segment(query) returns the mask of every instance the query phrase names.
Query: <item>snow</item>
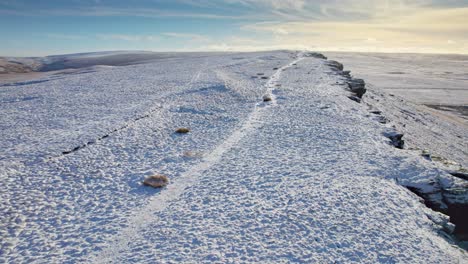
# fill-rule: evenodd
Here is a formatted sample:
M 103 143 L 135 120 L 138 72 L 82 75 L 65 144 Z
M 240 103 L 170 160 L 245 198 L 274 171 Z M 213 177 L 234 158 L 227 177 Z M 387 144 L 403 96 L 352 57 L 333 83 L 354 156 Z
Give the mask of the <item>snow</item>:
M 468 57 L 464 55 L 407 54 L 357 53 L 348 53 L 326 52 L 329 57 L 344 63 L 346 70 L 351 70 L 352 74 L 360 78 L 364 78 L 369 89 L 366 102 L 373 108 L 377 110 L 385 110 L 384 116 L 403 134 L 408 147 L 423 150 L 428 150 L 431 154 L 439 156 L 461 165 L 464 169 L 468 167 L 468 123 L 465 115 L 452 111 L 441 111 L 424 106 L 424 104 L 447 106 L 461 106 L 466 108 L 468 101 Z
M 382 124 L 369 114 L 368 105 L 350 101 L 341 76 L 331 73 L 324 60 L 289 51 L 271 52 L 211 54 L 200 56 L 177 55 L 152 63 L 121 67 L 97 68 L 93 71 L 65 75 L 35 83 L 0 87 L 0 132 L 0 179 L 2 186 L 0 210 L 1 262 L 15 263 L 74 262 L 106 263 L 169 262 L 370 262 L 464 263 L 468 261 L 466 253 L 457 247 L 443 230 L 448 226 L 446 217 L 429 209 L 402 185 L 431 189 L 443 171 L 413 151 L 395 149 L 383 134 L 393 128 L 388 124 Z M 142 186 L 142 180 L 155 173 L 169 176 L 170 184 L 162 190 Z M 190 127 L 190 133 L 181 135 L 173 132 L 180 127 Z M 273 101 L 263 102 L 263 95 L 270 95 Z
M 389 93 L 400 94 L 407 100 L 419 104 L 468 105 L 468 55 L 418 54 L 353 53 L 339 52 L 326 52 L 325 54 L 331 59 L 337 60 L 345 65 L 347 69 L 352 71 L 354 75 L 364 79 L 371 84 L 385 90 Z

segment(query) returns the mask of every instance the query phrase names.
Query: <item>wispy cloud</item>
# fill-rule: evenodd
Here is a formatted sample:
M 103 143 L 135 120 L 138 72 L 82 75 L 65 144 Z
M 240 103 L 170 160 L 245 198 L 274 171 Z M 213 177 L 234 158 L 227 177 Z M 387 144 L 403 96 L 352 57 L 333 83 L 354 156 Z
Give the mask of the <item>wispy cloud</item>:
M 44 16 L 52 16 L 61 17 L 70 16 L 93 17 L 135 17 L 158 18 L 187 18 L 210 19 L 222 19 L 235 20 L 246 19 L 246 16 L 240 16 L 224 15 L 196 12 L 186 12 L 174 10 L 168 10 L 153 8 L 124 8 L 102 7 L 88 7 L 90 8 L 60 9 L 37 9 L 33 10 L 11 9 L 0 9 L 0 14 L 22 16 L 31 16 L 35 17 Z
M 158 41 L 160 40 L 160 36 L 154 35 L 138 35 L 118 34 L 97 34 L 96 37 L 102 40 L 118 40 L 122 41 L 139 42 L 151 42 Z
M 165 32 L 167 33 L 162 33 L 163 36 L 174 38 L 179 38 L 188 39 L 192 41 L 204 42 L 209 41 L 210 41 L 210 38 L 207 37 L 202 35 L 196 34 L 187 33 L 169 32 Z
M 468 0 L 146 0 L 134 1 L 80 0 L 37 3 L 29 1 L 0 0 L 0 16 L 24 16 L 24 22 L 31 17 L 73 20 L 81 22 L 89 17 L 96 17 L 100 27 L 93 30 L 82 36 L 67 28 L 61 33 L 47 34 L 49 38 L 76 40 L 84 38 L 95 41 L 96 45 L 106 45 L 114 44 L 111 40 L 119 41 L 119 47 L 138 47 L 160 49 L 250 50 L 271 49 L 294 49 L 301 48 L 331 50 L 374 51 L 411 51 L 467 53 L 468 47 Z M 124 26 L 109 33 L 105 33 L 110 24 L 114 25 L 117 18 L 137 24 L 134 30 Z M 191 27 L 202 34 L 183 32 L 185 23 L 190 23 L 196 21 Z M 165 27 L 155 27 L 152 33 L 148 26 L 154 19 L 155 23 L 161 22 Z M 235 35 L 227 36 L 231 32 Z
M 96 37 L 102 40 L 114 40 L 134 42 L 151 42 L 160 41 L 164 38 L 169 38 L 182 39 L 190 41 L 203 42 L 207 42 L 211 39 L 203 35 L 187 33 L 171 32 L 166 32 L 156 35 L 142 35 L 120 34 L 97 34 Z M 61 35 L 57 35 L 57 37 L 61 37 Z M 67 37 L 66 35 L 62 37 Z
M 468 8 L 433 8 L 419 7 L 416 12 L 408 13 L 389 12 L 386 16 L 387 11 L 383 11 L 369 18 L 355 21 L 328 21 L 324 20 L 314 21 L 290 21 L 248 24 L 243 26 L 243 30 L 271 34 L 270 42 L 280 45 L 291 46 L 299 43 L 310 44 L 322 50 L 380 51 L 385 52 L 447 52 L 465 53 L 468 48 L 468 23 L 464 22 L 468 16 Z M 402 8 L 399 6 L 387 8 Z M 416 8 L 412 6 L 407 8 Z
M 88 37 L 81 35 L 64 34 L 54 33 L 49 33 L 44 35 L 47 36 L 45 37 L 57 39 L 72 40 L 80 40 L 85 39 Z

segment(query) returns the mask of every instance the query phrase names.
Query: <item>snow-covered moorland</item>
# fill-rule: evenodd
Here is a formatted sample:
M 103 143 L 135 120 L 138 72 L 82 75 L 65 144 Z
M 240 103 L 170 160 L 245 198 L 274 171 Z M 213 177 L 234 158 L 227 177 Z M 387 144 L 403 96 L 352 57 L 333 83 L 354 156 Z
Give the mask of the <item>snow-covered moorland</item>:
M 393 120 L 400 131 L 405 133 L 408 147 L 416 147 L 429 150 L 432 154 L 440 156 L 468 167 L 468 142 L 467 138 L 468 120 L 468 55 L 418 54 L 351 53 L 327 52 L 326 55 L 330 58 L 339 61 L 345 65 L 346 70 L 351 70 L 354 76 L 365 79 L 370 93 L 379 94 L 383 93 L 386 97 L 369 95 L 367 102 L 376 107 L 384 107 L 386 111 L 385 115 Z
M 382 122 L 382 115 L 373 113 L 364 95 L 362 102 L 349 89 L 348 83 L 354 81 L 335 64 L 309 52 L 278 51 L 274 52 L 176 55 L 164 57 L 145 64 L 116 67 L 93 67 L 54 75 L 43 79 L 0 86 L 0 182 L 0 263 L 88 263 L 245 262 L 279 263 L 284 262 L 327 263 L 374 262 L 391 263 L 468 263 L 468 255 L 457 246 L 450 234 L 454 228 L 445 215 L 431 210 L 408 187 L 425 194 L 442 209 L 447 206 L 447 194 L 440 191 L 463 187 L 466 182 L 449 174 L 415 151 L 395 148 L 389 138 L 399 132 L 391 122 Z M 169 185 L 161 190 L 142 185 L 145 177 L 159 173 L 170 177 Z M 180 127 L 191 128 L 187 134 L 174 133 Z M 386 110 L 383 105 L 379 109 L 384 115 Z M 387 95 L 375 93 L 373 97 Z

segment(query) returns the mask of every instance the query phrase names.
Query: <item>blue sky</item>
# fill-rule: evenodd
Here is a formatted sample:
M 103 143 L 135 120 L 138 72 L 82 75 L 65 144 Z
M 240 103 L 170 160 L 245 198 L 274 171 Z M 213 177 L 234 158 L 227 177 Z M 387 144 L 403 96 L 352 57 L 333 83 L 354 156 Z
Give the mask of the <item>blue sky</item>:
M 278 49 L 294 49 L 399 52 L 468 53 L 468 0 L 387 0 L 383 1 L 357 0 L 174 0 L 62 0 L 0 0 L 0 56 L 36 56 L 94 51 L 117 50 L 190 51 L 240 51 Z

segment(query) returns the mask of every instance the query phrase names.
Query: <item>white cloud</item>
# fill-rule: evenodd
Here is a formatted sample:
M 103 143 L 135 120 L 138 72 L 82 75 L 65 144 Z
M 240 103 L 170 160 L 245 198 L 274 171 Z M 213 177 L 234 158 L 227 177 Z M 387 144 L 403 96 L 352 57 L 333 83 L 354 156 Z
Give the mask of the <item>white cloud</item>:
M 131 42 L 153 42 L 170 39 L 176 49 L 183 45 L 183 49 L 232 50 L 285 49 L 308 48 L 328 50 L 373 51 L 411 51 L 467 53 L 468 43 L 468 0 L 216 0 L 153 0 L 153 6 L 125 8 L 114 6 L 107 1 L 102 1 L 98 6 L 64 10 L 53 9 L 34 10 L 32 15 L 73 16 L 118 16 L 172 19 L 176 18 L 211 19 L 213 24 L 221 19 L 228 29 L 241 29 L 241 33 L 220 40 L 209 34 L 203 35 L 175 32 L 168 32 L 156 35 L 102 34 L 88 37 L 97 37 L 102 40 L 117 40 Z M 159 4 L 163 2 L 189 5 L 194 8 L 183 9 L 161 9 Z M 0 9 L 0 14 L 17 15 L 26 15 L 26 10 L 12 9 Z M 81 36 L 50 34 L 50 38 L 77 39 Z M 169 26 L 168 31 L 172 30 Z
M 466 48 L 468 41 L 468 25 L 465 21 L 468 16 L 468 8 L 446 8 L 442 9 L 420 8 L 411 14 L 401 13 L 393 13 L 388 16 L 381 15 L 365 19 L 353 21 L 290 21 L 263 23 L 255 23 L 243 26 L 243 30 L 256 32 L 260 34 L 271 34 L 271 40 L 279 45 L 296 45 L 300 43 L 307 45 L 312 43 L 324 50 L 340 49 L 356 51 L 381 51 L 385 52 L 410 51 L 446 53 L 467 53 Z M 278 31 L 288 32 L 287 37 L 278 37 Z M 449 50 L 447 46 L 447 38 L 452 41 Z
M 254 6 L 267 7 L 275 9 L 288 10 L 300 10 L 306 5 L 306 1 L 304 0 L 226 0 L 226 2 L 237 3 L 248 6 Z
M 169 32 L 165 32 L 167 33 L 162 33 L 163 36 L 174 38 L 181 38 L 188 39 L 192 41 L 194 41 L 205 42 L 210 40 L 211 39 L 207 37 L 202 35 L 196 34 L 187 33 Z
M 86 36 L 81 35 L 63 34 L 53 33 L 49 33 L 44 35 L 47 36 L 45 37 L 57 39 L 72 40 L 81 40 L 86 38 Z
M 117 40 L 124 41 L 137 42 L 148 41 L 146 42 L 153 41 L 159 41 L 160 37 L 159 36 L 151 35 L 137 35 L 117 34 L 98 34 L 95 36 L 102 40 Z

